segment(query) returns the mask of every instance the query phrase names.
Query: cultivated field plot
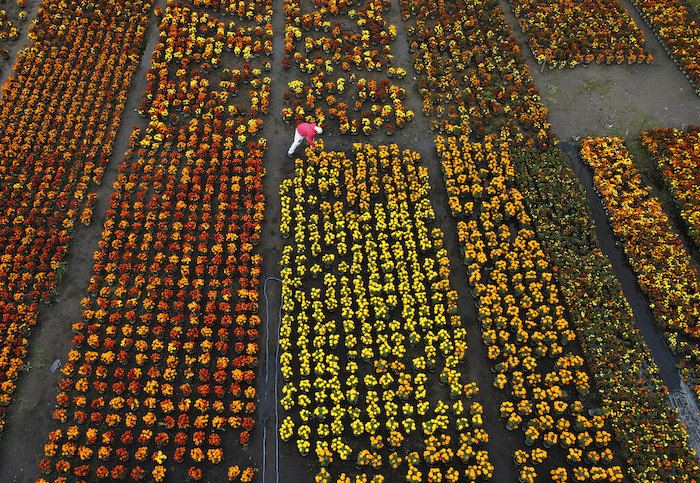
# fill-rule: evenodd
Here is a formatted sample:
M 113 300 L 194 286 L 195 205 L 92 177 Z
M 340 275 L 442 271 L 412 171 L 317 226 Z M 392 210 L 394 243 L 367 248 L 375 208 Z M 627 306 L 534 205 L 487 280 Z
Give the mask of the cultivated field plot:
M 77 0 L 0 0 L 0 481 L 37 482 L 107 481 L 380 482 L 698 481 L 700 399 L 698 185 L 700 170 L 697 15 L 682 0 L 561 2 L 474 0 Z M 590 94 L 591 104 L 615 92 L 608 118 L 632 119 L 617 136 L 603 136 L 595 113 L 578 100 Z M 305 140 L 292 157 L 285 156 L 298 124 L 306 122 L 323 126 L 313 149 Z M 575 144 L 556 136 L 571 129 L 563 118 L 577 119 Z M 654 83 L 655 97 L 635 89 Z

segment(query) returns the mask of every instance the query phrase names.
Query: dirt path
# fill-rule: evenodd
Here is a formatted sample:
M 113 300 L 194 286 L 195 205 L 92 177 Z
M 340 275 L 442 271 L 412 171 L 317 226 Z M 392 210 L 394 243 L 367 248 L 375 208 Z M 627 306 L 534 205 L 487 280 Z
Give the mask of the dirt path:
M 273 53 L 271 61 L 272 69 L 268 75 L 273 79 L 270 100 L 270 113 L 264 120 L 261 136 L 267 139 L 268 149 L 263 158 L 266 173 L 263 186 L 265 197 L 265 213 L 258 250 L 263 257 L 261 281 L 264 285 L 266 300 L 261 297 L 261 321 L 266 324 L 266 336 L 259 355 L 261 362 L 257 376 L 258 393 L 260 397 L 257 407 L 257 423 L 251 442 L 251 448 L 262 448 L 256 455 L 256 464 L 264 475 L 259 481 L 277 482 L 278 452 L 290 448 L 283 444 L 278 449 L 275 389 L 284 383 L 276 371 L 276 350 L 278 343 L 278 327 L 281 298 L 281 283 L 267 280 L 272 277 L 278 278 L 280 273 L 279 262 L 283 244 L 279 232 L 281 212 L 279 187 L 283 179 L 293 174 L 293 163 L 285 156 L 294 132 L 281 120 L 282 92 L 286 91 L 287 76 L 281 64 L 284 51 L 284 32 L 285 18 L 282 0 L 274 0 L 272 23 L 273 31 Z M 300 458 L 285 459 L 282 466 L 285 473 L 303 473 L 305 468 L 297 468 Z
M 592 173 L 582 163 L 578 154 L 578 145 L 571 143 L 562 143 L 562 151 L 566 154 L 568 163 L 578 178 L 586 194 L 587 201 L 592 213 L 599 245 L 611 264 L 625 296 L 635 316 L 636 325 L 653 355 L 656 363 L 659 368 L 659 375 L 670 391 L 679 388 L 680 378 L 672 355 L 668 349 L 662 335 L 656 328 L 653 316 L 649 308 L 647 300 L 637 283 L 636 278 L 629 265 L 625 254 L 617 244 L 610 226 L 602 203 L 594 191 Z
M 526 59 L 543 102 L 550 110 L 549 116 L 553 131 L 562 141 L 573 140 L 590 136 L 613 136 L 635 137 L 642 130 L 658 126 L 681 128 L 686 125 L 700 123 L 700 97 L 696 95 L 690 83 L 669 57 L 651 29 L 647 27 L 629 0 L 621 0 L 622 5 L 627 9 L 635 23 L 643 32 L 647 40 L 647 48 L 655 56 L 652 65 L 602 65 L 551 70 L 546 67 L 541 70 L 527 44 L 527 38 L 522 32 L 508 2 L 501 0 L 501 6 Z

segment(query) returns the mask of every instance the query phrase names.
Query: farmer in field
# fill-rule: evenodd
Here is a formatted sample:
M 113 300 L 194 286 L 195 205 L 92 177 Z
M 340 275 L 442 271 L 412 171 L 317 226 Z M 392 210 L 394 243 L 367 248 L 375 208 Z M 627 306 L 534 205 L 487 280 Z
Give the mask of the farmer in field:
M 301 123 L 296 127 L 294 140 L 288 152 L 288 157 L 292 158 L 296 149 L 301 143 L 303 139 L 307 140 L 312 149 L 316 147 L 313 139 L 316 134 L 322 134 L 323 129 L 315 123 Z

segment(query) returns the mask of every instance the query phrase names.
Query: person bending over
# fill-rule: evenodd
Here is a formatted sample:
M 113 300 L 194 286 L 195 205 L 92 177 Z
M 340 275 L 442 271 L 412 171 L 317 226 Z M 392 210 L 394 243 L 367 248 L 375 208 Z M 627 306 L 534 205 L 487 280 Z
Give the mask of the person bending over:
M 294 140 L 288 151 L 288 157 L 292 158 L 297 147 L 301 144 L 302 140 L 306 139 L 311 148 L 315 148 L 315 144 L 313 140 L 315 135 L 323 133 L 323 129 L 315 123 L 300 123 L 295 130 Z

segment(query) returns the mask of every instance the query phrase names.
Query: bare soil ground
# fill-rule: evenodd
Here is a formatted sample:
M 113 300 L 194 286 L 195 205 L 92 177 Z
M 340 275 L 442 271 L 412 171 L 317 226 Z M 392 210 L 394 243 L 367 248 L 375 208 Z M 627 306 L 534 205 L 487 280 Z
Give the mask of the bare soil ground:
M 77 229 L 67 259 L 69 271 L 59 288 L 60 294 L 52 305 L 43 307 L 29 346 L 28 368 L 20 378 L 14 400 L 9 408 L 8 423 L 0 441 L 0 482 L 30 482 L 38 478 L 38 464 L 51 420 L 60 373 L 49 371 L 55 360 L 66 361 L 72 335 L 69 325 L 80 317 L 80 299 L 84 296 L 92 268 L 92 254 L 97 247 L 116 170 L 125 150 L 133 125 L 142 125 L 142 120 L 134 111 L 145 88 L 150 57 L 157 39 L 157 22 L 153 16 L 147 34 L 148 41 L 141 64 L 133 79 L 128 101 L 104 182 L 98 191 L 98 203 L 91 227 Z M 543 101 L 549 108 L 552 128 L 562 141 L 593 135 L 620 135 L 632 138 L 640 131 L 657 125 L 677 127 L 700 122 L 700 99 L 627 0 L 621 0 L 647 37 L 649 48 L 656 58 L 652 65 L 626 66 L 592 65 L 586 68 L 540 71 L 506 2 L 502 4 L 507 18 L 525 55 Z M 460 259 L 455 226 L 447 208 L 445 192 L 427 121 L 420 113 L 420 99 L 409 76 L 402 82 L 408 93 L 404 105 L 416 113 L 416 118 L 392 137 L 374 134 L 371 138 L 344 136 L 331 132 L 322 135 L 327 150 L 350 150 L 353 142 L 391 143 L 419 152 L 429 171 L 437 225 L 443 229 L 452 269 L 451 283 L 460 295 L 460 313 L 468 331 L 470 354 L 466 374 L 482 388 L 481 401 L 488 409 L 484 424 L 492 439 L 488 449 L 495 468 L 493 481 L 516 481 L 511 453 L 521 442 L 520 436 L 504 430 L 496 414 L 499 396 L 491 388 L 492 378 L 475 318 L 475 305 L 467 289 L 465 272 Z M 264 258 L 263 279 L 279 275 L 278 263 L 283 241 L 279 235 L 280 207 L 278 188 L 281 181 L 292 174 L 293 166 L 285 156 L 294 131 L 281 120 L 282 96 L 288 81 L 302 77 L 296 68 L 282 70 L 284 17 L 282 0 L 275 0 L 273 22 L 274 33 L 273 84 L 270 115 L 265 120 L 263 134 L 268 140 L 269 149 L 265 156 L 266 175 L 264 187 L 267 198 L 266 216 L 259 247 Z M 277 462 L 275 423 L 275 354 L 280 290 L 278 282 L 270 281 L 268 285 L 270 331 L 267 347 L 260 355 L 258 422 L 249 452 L 232 455 L 219 466 L 221 471 L 231 464 L 252 461 L 262 469 L 257 481 L 312 481 L 313 457 L 299 458 L 295 447 L 282 444 Z M 400 19 L 398 8 L 395 4 L 389 20 L 397 26 L 399 34 L 392 47 L 397 64 L 412 72 L 405 25 Z M 25 39 L 11 45 L 11 60 L 26 42 L 27 20 L 22 34 Z M 30 0 L 26 6 L 31 18 L 35 15 L 39 0 Z M 0 81 L 4 82 L 11 71 L 5 64 L 0 72 Z M 263 302 L 260 317 L 266 321 L 266 306 Z M 165 0 L 159 0 L 160 7 L 165 8 Z M 223 481 L 212 476 L 210 481 Z

